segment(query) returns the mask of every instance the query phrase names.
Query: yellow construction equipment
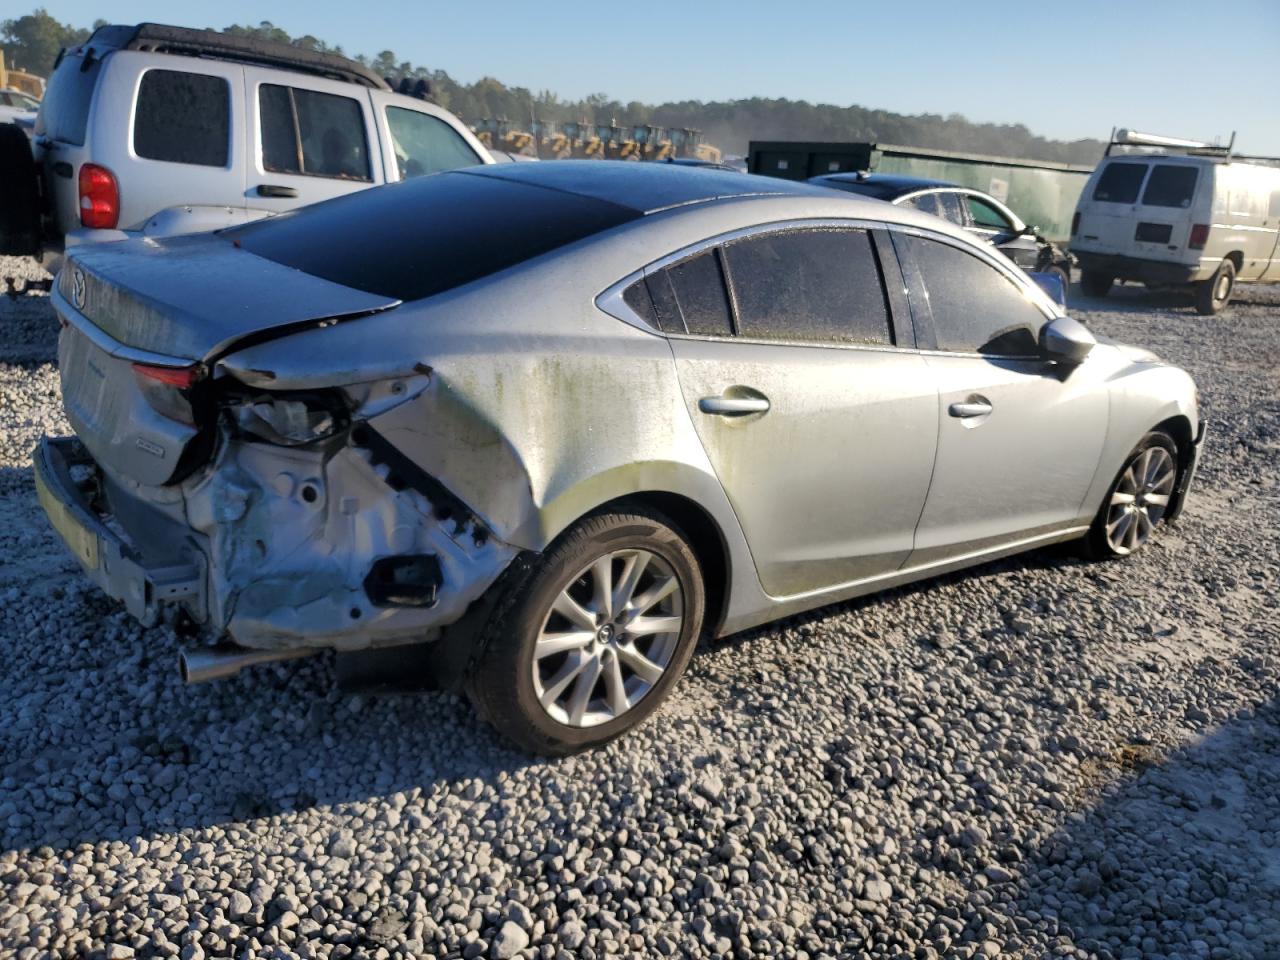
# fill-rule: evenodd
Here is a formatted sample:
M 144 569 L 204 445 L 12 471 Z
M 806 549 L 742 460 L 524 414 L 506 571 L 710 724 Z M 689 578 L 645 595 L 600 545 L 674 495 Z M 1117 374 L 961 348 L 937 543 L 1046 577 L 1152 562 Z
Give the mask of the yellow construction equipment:
M 528 132 L 516 129 L 508 118 L 481 118 L 475 129 L 477 137 L 487 148 L 501 150 L 509 153 L 536 156 L 537 152 L 534 135 Z
M 670 132 L 675 156 L 683 158 L 687 157 L 717 163 L 722 162 L 722 153 L 720 149 L 702 141 L 702 131 L 692 128 L 675 128 Z
M 45 80 L 38 76 L 23 71 L 7 68 L 3 51 L 0 51 L 0 89 L 11 89 L 24 93 L 38 100 L 43 98 L 45 87 Z
M 542 159 L 566 159 L 572 155 L 572 147 L 568 136 L 553 122 L 535 120 L 532 125 L 532 131 L 535 140 L 538 157 Z
M 639 147 L 642 159 L 649 161 L 659 161 L 664 160 L 673 155 L 673 145 L 668 131 L 662 127 L 651 125 L 637 125 L 632 128 L 631 138 Z

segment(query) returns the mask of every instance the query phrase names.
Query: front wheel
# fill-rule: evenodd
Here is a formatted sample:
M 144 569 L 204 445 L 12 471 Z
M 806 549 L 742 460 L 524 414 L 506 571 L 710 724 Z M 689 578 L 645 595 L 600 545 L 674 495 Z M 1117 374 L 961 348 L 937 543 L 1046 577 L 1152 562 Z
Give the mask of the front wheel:
M 1087 296 L 1097 298 L 1105 297 L 1111 289 L 1114 283 L 1114 277 L 1091 270 L 1084 270 L 1081 274 L 1081 290 Z
M 501 602 L 485 631 L 483 651 L 467 680 L 468 693 L 479 711 L 500 732 L 527 749 L 543 754 L 563 755 L 603 743 L 643 722 L 661 703 L 685 669 L 701 632 L 705 592 L 696 557 L 679 529 L 659 513 L 638 509 L 589 516 L 557 540 Z
M 1162 430 L 1147 434 L 1129 456 L 1112 485 L 1083 543 L 1084 554 L 1091 559 L 1107 559 L 1131 555 L 1145 546 L 1168 512 L 1178 476 L 1178 450 L 1173 438 Z
M 1195 290 L 1197 312 L 1202 315 L 1215 315 L 1227 306 L 1233 291 L 1236 274 L 1234 262 L 1225 258 L 1214 276 L 1197 284 Z

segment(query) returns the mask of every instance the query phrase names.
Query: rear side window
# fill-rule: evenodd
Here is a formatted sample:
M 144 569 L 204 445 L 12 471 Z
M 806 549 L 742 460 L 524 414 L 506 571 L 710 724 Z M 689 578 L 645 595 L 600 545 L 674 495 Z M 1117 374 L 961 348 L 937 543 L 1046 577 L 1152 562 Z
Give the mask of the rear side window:
M 225 167 L 228 161 L 230 117 L 230 86 L 222 77 L 167 70 L 149 70 L 143 76 L 140 83 L 134 122 L 134 150 L 140 157 L 178 163 Z
M 1147 164 L 1115 162 L 1107 165 L 1100 176 L 1093 192 L 1093 201 L 1127 204 L 1132 204 L 1137 202 L 1140 187 L 1148 169 Z
M 84 144 L 90 106 L 103 61 L 96 54 L 86 61 L 83 55 L 65 55 L 50 79 L 42 102 L 34 134 L 47 136 L 57 141 L 79 145 Z
M 919 196 L 907 201 L 909 205 L 922 212 L 934 215 L 941 215 L 941 210 L 938 201 L 937 195 L 932 193 L 928 193 Z
M 1046 319 L 1007 276 L 979 258 L 947 244 L 915 236 L 905 236 L 907 246 L 918 267 L 924 283 L 938 346 L 940 350 L 1006 356 L 1038 356 L 1038 330 Z
M 938 194 L 941 214 L 947 220 L 959 226 L 965 226 L 966 222 L 963 203 L 960 195 L 952 192 Z
M 755 338 L 890 344 L 889 317 L 882 280 L 869 235 L 862 230 L 806 230 L 762 234 L 734 242 L 723 249 L 735 298 L 739 335 Z
M 723 274 L 717 251 L 709 250 L 661 270 L 650 278 L 650 286 L 662 329 L 678 332 L 673 313 L 677 312 L 689 334 L 730 337 L 733 333 L 732 319 Z
M 1156 164 L 1152 169 L 1142 199 L 1143 205 L 1164 207 L 1185 208 L 1190 206 L 1193 198 L 1198 174 L 1198 170 L 1193 166 L 1184 165 Z
M 411 301 L 447 291 L 640 217 L 633 209 L 597 199 L 521 184 L 485 174 L 457 171 L 360 191 L 220 233 L 229 241 L 237 241 L 244 250 L 323 279 L 382 296 Z
M 370 181 L 369 154 L 363 111 L 356 99 L 316 91 L 263 83 L 259 89 L 259 106 L 262 143 L 262 162 L 266 171 L 366 181 Z
M 396 107 L 387 107 L 386 116 L 401 179 L 479 164 L 480 160 L 474 151 L 456 131 L 440 118 L 418 111 Z

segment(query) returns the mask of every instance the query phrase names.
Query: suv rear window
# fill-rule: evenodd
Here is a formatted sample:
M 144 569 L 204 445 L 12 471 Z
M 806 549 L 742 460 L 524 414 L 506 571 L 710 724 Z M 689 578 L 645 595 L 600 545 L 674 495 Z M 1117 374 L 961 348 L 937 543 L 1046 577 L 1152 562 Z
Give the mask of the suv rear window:
M 322 279 L 383 296 L 412 301 L 453 289 L 641 216 L 638 211 L 610 202 L 457 170 L 369 189 L 223 232 L 247 251 Z
M 1148 168 L 1146 163 L 1128 163 L 1118 162 L 1109 164 L 1103 171 L 1094 189 L 1093 200 L 1097 201 L 1127 204 L 1137 203 L 1139 190 Z
M 1195 166 L 1182 165 L 1158 164 L 1153 167 L 1142 198 L 1142 204 L 1150 206 L 1185 208 L 1190 206 L 1194 194 L 1198 172 Z
M 49 81 L 41 106 L 34 132 L 58 141 L 82 146 L 85 139 L 89 112 L 93 94 L 102 64 L 101 58 L 95 54 L 88 60 L 81 54 L 64 56 Z
M 259 89 L 259 106 L 262 141 L 262 164 L 266 171 L 366 181 L 370 181 L 369 156 L 364 117 L 359 101 L 351 98 L 317 91 L 264 83 Z
M 134 150 L 140 157 L 170 162 L 223 167 L 227 165 L 229 145 L 230 86 L 224 78 L 181 71 L 153 69 L 145 72 L 140 83 L 134 125 Z

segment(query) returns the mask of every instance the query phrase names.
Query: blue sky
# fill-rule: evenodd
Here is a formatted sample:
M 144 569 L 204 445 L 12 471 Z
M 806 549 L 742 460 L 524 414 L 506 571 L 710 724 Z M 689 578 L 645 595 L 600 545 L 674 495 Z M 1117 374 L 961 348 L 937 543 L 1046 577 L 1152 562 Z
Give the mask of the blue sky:
M 906 113 L 960 113 L 977 121 L 1022 122 L 1037 133 L 1055 138 L 1105 137 L 1113 125 L 1206 139 L 1238 132 L 1237 146 L 1245 152 L 1280 155 L 1280 0 L 1238 0 L 1227 7 L 1184 0 L 1149 2 L 1081 0 L 1004 3 L 914 0 L 873 4 L 811 0 L 805 3 L 644 0 L 625 4 L 604 0 L 432 2 L 428 0 L 371 0 L 361 3 L 254 2 L 249 0 L 167 2 L 108 0 L 40 0 L 60 20 L 86 25 L 99 17 L 119 23 L 144 20 L 219 27 L 268 19 L 295 34 L 311 33 L 352 53 L 393 49 L 400 59 L 444 69 L 463 82 L 490 74 L 509 84 L 553 90 L 570 99 L 601 91 L 622 100 L 726 99 L 759 95 L 877 108 Z

